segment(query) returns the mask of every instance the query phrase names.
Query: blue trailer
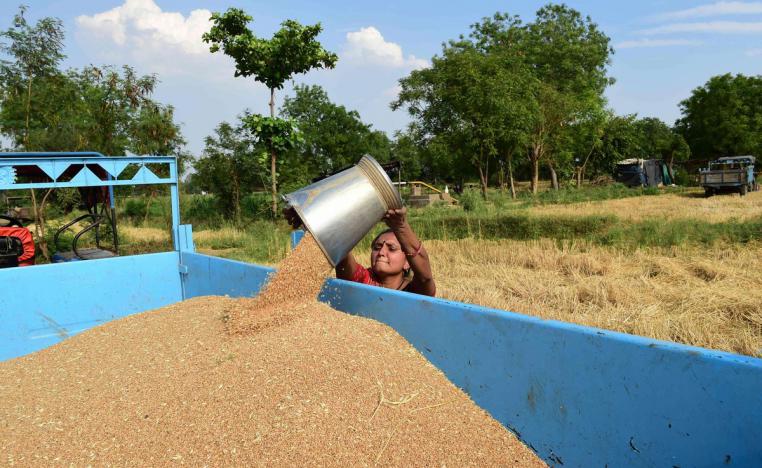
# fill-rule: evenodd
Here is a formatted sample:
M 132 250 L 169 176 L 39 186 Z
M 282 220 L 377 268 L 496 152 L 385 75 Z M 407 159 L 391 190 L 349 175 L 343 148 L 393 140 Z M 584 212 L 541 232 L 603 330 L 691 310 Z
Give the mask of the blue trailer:
M 504 311 L 331 279 L 319 298 L 339 311 L 376 319 L 393 327 L 478 404 L 553 466 L 680 466 L 762 466 L 762 360 L 748 357 L 538 318 Z M 97 157 L 77 155 L 65 158 L 0 158 L 0 190 L 28 188 L 162 184 L 171 187 L 173 250 L 167 252 L 0 270 L 0 281 L 14 292 L 0 295 L 0 360 L 7 360 L 40 350 L 102 323 L 195 297 L 208 295 L 255 296 L 272 270 L 263 266 L 212 257 L 195 252 L 191 226 L 180 224 L 176 160 L 169 157 Z M 29 184 L 15 177 L 23 165 L 37 165 L 50 175 L 50 182 Z M 81 171 L 64 182 L 56 176 L 74 165 Z M 120 175 L 129 164 L 138 168 L 129 179 Z M 167 165 L 161 175 L 149 169 L 148 164 Z M 97 167 L 114 177 L 100 177 L 91 168 Z

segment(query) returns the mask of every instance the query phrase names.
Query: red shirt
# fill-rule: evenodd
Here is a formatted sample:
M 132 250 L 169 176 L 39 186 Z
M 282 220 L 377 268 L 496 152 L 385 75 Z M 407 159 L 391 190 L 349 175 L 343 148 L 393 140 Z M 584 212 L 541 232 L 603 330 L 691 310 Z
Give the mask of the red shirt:
M 382 286 L 375 278 L 372 271 L 364 267 L 358 263 L 354 273 L 351 281 L 374 286 Z M 408 291 L 412 283 L 408 283 L 402 290 L 404 291 Z
M 22 243 L 23 249 L 22 255 L 18 257 L 19 266 L 29 266 L 34 265 L 35 247 L 32 235 L 28 229 L 17 227 L 0 227 L 0 236 L 14 237 L 19 239 Z

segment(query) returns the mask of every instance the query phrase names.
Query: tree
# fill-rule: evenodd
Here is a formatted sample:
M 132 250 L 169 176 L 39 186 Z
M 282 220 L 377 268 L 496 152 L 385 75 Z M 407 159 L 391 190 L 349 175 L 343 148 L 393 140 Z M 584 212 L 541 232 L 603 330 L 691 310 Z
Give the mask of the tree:
M 12 27 L 0 33 L 0 37 L 10 41 L 0 44 L 0 51 L 11 57 L 12 61 L 0 60 L 0 75 L 2 79 L 4 92 L 20 96 L 23 92 L 24 114 L 24 133 L 21 139 L 25 148 L 29 149 L 30 143 L 29 135 L 33 84 L 37 78 L 46 77 L 57 74 L 57 66 L 65 57 L 62 51 L 63 47 L 64 34 L 63 25 L 60 19 L 47 17 L 40 20 L 33 27 L 26 21 L 25 14 L 27 10 L 27 6 L 21 6 L 18 13 L 14 17 Z
M 609 56 L 613 51 L 609 45 L 609 39 L 588 16 L 584 18 L 580 13 L 564 5 L 548 5 L 538 10 L 536 22 L 526 25 L 520 46 L 526 51 L 526 58 L 542 84 L 539 94 L 540 117 L 537 121 L 530 141 L 531 149 L 530 156 L 532 163 L 532 191 L 536 194 L 539 161 L 547 155 L 550 169 L 554 174 L 553 143 L 565 126 L 571 125 L 590 109 L 600 109 L 603 105 L 603 91 L 612 81 L 606 76 L 606 68 L 609 63 Z
M 353 164 L 364 154 L 369 154 L 380 161 L 388 160 L 390 153 L 390 141 L 384 132 L 374 131 L 370 125 L 363 122 L 358 112 L 333 103 L 323 88 L 319 86 L 296 85 L 294 97 L 286 97 L 280 112 L 282 116 L 293 120 L 303 138 L 303 143 L 296 151 L 289 166 L 292 173 L 299 167 L 303 176 L 309 174 L 310 178 L 320 174 L 328 174 Z
M 558 156 L 566 155 L 564 162 L 567 166 L 572 161 L 567 153 L 556 151 L 563 142 L 565 128 L 581 120 L 585 114 L 603 107 L 603 91 L 613 81 L 605 74 L 612 50 L 609 45 L 609 39 L 589 17 L 584 17 L 577 11 L 564 5 L 549 4 L 538 11 L 534 22 L 523 25 L 517 17 L 499 13 L 473 26 L 473 35 L 488 51 L 498 51 L 522 58 L 538 84 L 533 91 L 538 110 L 535 116 L 528 141 L 529 149 L 528 153 L 532 171 L 531 182 L 533 194 L 537 191 L 540 162 L 545 159 L 555 181 L 556 165 L 562 160 Z
M 524 124 L 527 113 L 527 104 L 533 103 L 531 78 L 520 62 L 507 54 L 490 54 L 480 49 L 472 41 L 463 40 L 443 45 L 442 57 L 434 57 L 430 68 L 414 71 L 400 82 L 402 89 L 397 100 L 392 103 L 392 108 L 397 109 L 405 105 L 419 127 L 418 135 L 425 140 L 442 139 L 464 160 L 469 162 L 477 170 L 481 184 L 482 194 L 485 198 L 489 179 L 489 163 L 498 153 L 501 144 L 508 139 L 511 130 Z
M 247 25 L 253 18 L 240 9 L 230 8 L 224 13 L 213 13 L 211 17 L 213 24 L 209 32 L 203 35 L 204 42 L 211 43 L 210 49 L 212 53 L 222 50 L 225 54 L 233 58 L 236 64 L 235 76 L 254 76 L 256 80 L 266 85 L 270 91 L 270 118 L 275 120 L 275 89 L 281 89 L 286 81 L 296 74 L 305 73 L 314 68 L 333 68 L 338 58 L 335 54 L 327 51 L 315 39 L 322 30 L 320 23 L 306 27 L 293 20 L 284 21 L 281 28 L 269 39 L 257 38 Z M 269 148 L 271 157 L 271 184 L 273 213 L 277 213 L 276 145 L 271 143 Z M 282 123 L 273 122 L 266 125 L 267 129 L 284 128 Z M 288 138 L 282 134 L 279 138 Z
M 205 140 L 205 148 L 201 157 L 194 163 L 195 173 L 193 177 L 195 185 L 202 190 L 207 190 L 217 195 L 217 199 L 221 209 L 225 214 L 234 218 L 239 223 L 241 219 L 241 201 L 243 194 L 257 188 L 266 188 L 264 171 L 253 155 L 254 148 L 247 136 L 247 129 L 240 125 L 235 127 L 226 122 L 222 122 L 215 130 L 215 136 L 208 136 Z
M 639 131 L 641 139 L 641 145 L 643 157 L 656 157 L 665 161 L 671 176 L 674 180 L 673 169 L 674 160 L 687 160 L 691 153 L 690 148 L 683 136 L 679 134 L 658 118 L 644 118 L 637 121 L 636 125 Z
M 676 129 L 684 138 L 693 154 L 701 158 L 714 158 L 720 156 L 743 155 L 747 154 L 758 155 L 762 154 L 762 77 L 727 74 L 710 78 L 704 85 L 693 90 L 691 96 L 680 103 L 682 116 L 676 123 Z

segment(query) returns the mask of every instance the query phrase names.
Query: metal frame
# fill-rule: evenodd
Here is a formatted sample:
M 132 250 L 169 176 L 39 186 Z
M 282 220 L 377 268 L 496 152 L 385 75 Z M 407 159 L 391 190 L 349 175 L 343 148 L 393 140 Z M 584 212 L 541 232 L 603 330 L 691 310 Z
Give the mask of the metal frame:
M 178 182 L 177 158 L 169 156 L 105 156 L 96 152 L 76 152 L 64 153 L 37 152 L 33 153 L 0 153 L 0 190 L 93 187 L 109 187 L 113 203 L 113 187 L 120 186 L 149 185 L 169 185 L 172 215 L 172 230 L 174 250 L 180 251 L 180 216 Z M 50 178 L 50 182 L 20 182 L 17 175 L 20 168 L 34 166 Z M 147 164 L 167 164 L 169 168 L 169 176 L 160 176 L 151 171 Z M 131 165 L 138 165 L 140 169 L 129 179 L 118 179 L 124 170 Z M 80 165 L 81 169 L 68 181 L 58 180 L 70 167 Z M 89 167 L 98 167 L 107 173 L 108 177 L 104 180 L 93 172 Z

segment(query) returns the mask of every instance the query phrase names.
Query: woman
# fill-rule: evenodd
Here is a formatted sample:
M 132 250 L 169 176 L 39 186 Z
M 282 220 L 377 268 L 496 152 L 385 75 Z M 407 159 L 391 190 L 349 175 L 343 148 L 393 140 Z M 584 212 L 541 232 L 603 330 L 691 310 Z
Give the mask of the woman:
M 371 264 L 369 269 L 365 268 L 356 261 L 351 253 L 336 266 L 336 277 L 342 279 L 372 285 L 430 296 L 435 296 L 436 289 L 427 252 L 406 220 L 406 209 L 389 210 L 383 219 L 390 228 L 377 236 L 371 244 Z

